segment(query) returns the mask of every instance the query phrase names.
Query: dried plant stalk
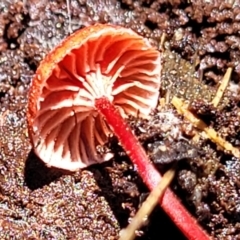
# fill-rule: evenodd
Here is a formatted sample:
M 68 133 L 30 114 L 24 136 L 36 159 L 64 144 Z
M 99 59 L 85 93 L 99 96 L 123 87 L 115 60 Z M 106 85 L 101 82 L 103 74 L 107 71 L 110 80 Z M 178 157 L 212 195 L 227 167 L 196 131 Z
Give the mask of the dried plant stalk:
M 136 214 L 131 221 L 131 222 L 127 227 L 127 228 L 121 231 L 119 240 L 130 240 L 134 239 L 136 230 L 137 230 L 143 225 L 146 218 L 150 215 L 154 208 L 158 203 L 159 200 L 164 193 L 166 189 L 170 184 L 173 178 L 174 178 L 175 170 L 173 167 L 172 169 L 168 170 L 163 176 L 161 180 L 156 187 L 152 190 L 150 194 Z
M 71 10 L 71 0 L 66 0 L 67 11 L 69 24 L 68 25 L 68 29 L 70 35 L 73 31 L 72 28 Z
M 232 70 L 232 68 L 228 68 L 222 80 L 220 85 L 214 98 L 212 101 L 213 106 L 216 107 L 217 107 L 223 95 L 225 90 L 227 87 L 231 76 Z
M 180 114 L 181 114 L 187 119 L 197 128 L 205 132 L 206 133 L 208 138 L 215 143 L 220 147 L 225 150 L 229 152 L 234 156 L 237 158 L 240 158 L 240 153 L 239 149 L 236 148 L 230 143 L 218 135 L 218 133 L 212 128 L 207 126 L 203 121 L 199 119 L 195 116 L 187 109 L 188 107 L 188 105 L 186 104 L 180 99 L 176 97 L 175 96 L 172 100 L 172 103 Z

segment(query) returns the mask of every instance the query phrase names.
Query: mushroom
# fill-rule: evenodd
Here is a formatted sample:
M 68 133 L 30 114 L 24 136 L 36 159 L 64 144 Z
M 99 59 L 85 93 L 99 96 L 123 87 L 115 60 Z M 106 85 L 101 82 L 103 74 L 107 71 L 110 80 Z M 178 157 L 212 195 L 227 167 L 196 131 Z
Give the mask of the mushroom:
M 152 109 L 157 105 L 160 83 L 160 53 L 151 47 L 148 42 L 130 29 L 115 26 L 98 24 L 78 31 L 67 38 L 46 57 L 41 63 L 32 82 L 29 93 L 29 100 L 27 116 L 29 133 L 35 152 L 47 165 L 73 171 L 94 164 L 110 160 L 114 154 L 108 152 L 101 154 L 96 150 L 97 146 L 106 143 L 110 134 L 115 134 L 137 169 L 139 174 L 150 190 L 154 189 L 161 180 L 160 174 L 152 164 L 141 145 L 124 120 L 128 114 L 147 118 Z M 188 239 L 199 239 L 204 240 L 209 238 L 171 191 L 168 188 L 159 203 L 173 221 L 182 231 Z
M 114 155 L 108 151 L 101 153 L 95 149 L 106 143 L 112 133 L 114 122 L 109 125 L 109 121 L 114 119 L 113 112 L 119 112 L 124 119 L 127 115 L 132 115 L 147 118 L 151 110 L 155 108 L 158 100 L 160 83 L 160 74 L 161 66 L 160 53 L 150 45 L 148 41 L 130 29 L 117 26 L 98 24 L 80 30 L 68 37 L 42 61 L 30 86 L 28 112 L 27 116 L 30 136 L 35 153 L 48 165 L 72 171 L 86 167 L 92 164 L 99 163 L 110 160 Z M 100 111 L 106 103 L 114 106 L 108 120 Z M 114 133 L 118 136 L 119 130 L 114 129 Z

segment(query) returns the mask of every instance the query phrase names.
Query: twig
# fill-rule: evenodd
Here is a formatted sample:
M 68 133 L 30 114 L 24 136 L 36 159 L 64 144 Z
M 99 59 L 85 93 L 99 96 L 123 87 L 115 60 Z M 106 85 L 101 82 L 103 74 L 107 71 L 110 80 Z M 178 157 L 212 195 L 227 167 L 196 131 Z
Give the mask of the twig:
M 234 157 L 240 158 L 240 152 L 238 148 L 236 148 L 230 143 L 218 135 L 218 133 L 212 128 L 207 126 L 203 121 L 199 119 L 190 112 L 187 108 L 188 106 L 180 99 L 176 97 L 175 96 L 172 100 L 172 103 L 180 114 L 181 114 L 187 119 L 197 128 L 205 132 L 206 133 L 208 138 L 215 143 L 220 147 L 225 150 L 231 152 Z
M 222 80 L 220 85 L 214 98 L 212 101 L 213 106 L 216 107 L 219 103 L 223 95 L 225 90 L 228 85 L 231 75 L 232 71 L 232 68 L 228 68 Z
M 135 235 L 135 231 L 139 229 L 144 223 L 145 219 L 150 215 L 156 205 L 157 205 L 160 198 L 164 193 L 164 192 L 171 182 L 173 178 L 175 173 L 175 169 L 173 168 L 172 168 L 164 174 L 161 180 L 155 188 L 153 189 L 148 197 L 136 214 L 129 225 L 128 225 L 126 229 L 124 229 L 120 232 L 120 236 L 119 240 L 130 240 L 134 239 Z
M 71 34 L 73 32 L 72 29 L 72 21 L 71 16 L 70 1 L 72 0 L 66 0 L 67 10 L 69 23 L 68 30 L 69 30 L 69 34 Z
M 163 50 L 164 44 L 166 40 L 166 33 L 162 33 L 159 45 L 159 50 Z

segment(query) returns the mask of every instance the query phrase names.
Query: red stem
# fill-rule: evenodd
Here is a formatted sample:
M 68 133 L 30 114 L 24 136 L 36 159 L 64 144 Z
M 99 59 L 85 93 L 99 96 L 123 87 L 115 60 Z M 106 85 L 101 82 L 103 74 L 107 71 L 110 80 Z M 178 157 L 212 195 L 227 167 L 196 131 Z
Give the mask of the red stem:
M 124 121 L 119 112 L 113 105 L 105 96 L 101 98 L 96 100 L 95 105 L 98 110 L 106 119 L 106 120 L 118 138 L 120 143 L 127 153 L 143 180 L 150 190 L 154 189 L 161 179 L 161 177 L 159 173 L 150 161 L 147 155 L 135 136 L 125 121 Z M 160 205 L 172 220 L 175 224 L 183 233 L 188 239 L 193 240 L 207 240 L 211 238 L 203 230 L 198 224 L 197 222 L 189 213 L 180 202 L 174 193 L 169 189 L 167 189 L 162 199 L 159 201 Z

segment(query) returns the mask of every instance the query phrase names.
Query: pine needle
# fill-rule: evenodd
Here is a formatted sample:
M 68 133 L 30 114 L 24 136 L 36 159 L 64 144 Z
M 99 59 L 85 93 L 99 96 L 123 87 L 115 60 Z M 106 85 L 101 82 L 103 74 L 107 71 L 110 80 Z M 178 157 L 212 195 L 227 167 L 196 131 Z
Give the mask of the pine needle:
M 220 85 L 214 98 L 212 101 L 213 106 L 216 107 L 217 107 L 223 95 L 225 90 L 227 87 L 230 80 L 231 75 L 232 71 L 232 68 L 228 68 L 222 80 Z
M 67 10 L 69 24 L 68 27 L 69 34 L 71 34 L 73 32 L 72 29 L 72 25 L 71 12 L 70 5 L 71 5 L 70 1 L 72 0 L 66 0 Z
M 188 120 L 197 128 L 200 130 L 204 131 L 209 139 L 215 143 L 221 148 L 229 152 L 234 156 L 237 158 L 240 158 L 240 153 L 239 149 L 235 147 L 230 143 L 218 135 L 218 133 L 212 128 L 207 126 L 203 121 L 199 119 L 190 112 L 187 108 L 188 106 L 180 99 L 176 97 L 175 97 L 172 99 L 172 103 L 180 114 L 181 114 Z
M 158 184 L 155 189 L 153 189 L 148 197 L 142 205 L 141 207 L 131 221 L 131 223 L 126 227 L 128 228 L 124 229 L 120 232 L 120 236 L 119 240 L 131 240 L 135 238 L 135 232 L 142 226 L 157 204 L 160 198 L 164 193 L 164 192 L 171 182 L 173 178 L 175 173 L 175 169 L 173 168 L 169 170 L 163 175 L 163 176 L 161 180 Z

